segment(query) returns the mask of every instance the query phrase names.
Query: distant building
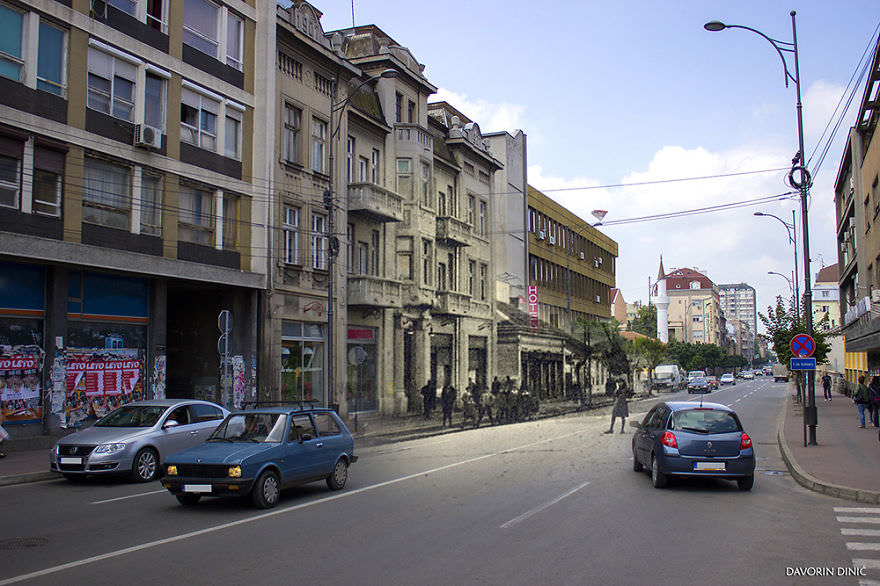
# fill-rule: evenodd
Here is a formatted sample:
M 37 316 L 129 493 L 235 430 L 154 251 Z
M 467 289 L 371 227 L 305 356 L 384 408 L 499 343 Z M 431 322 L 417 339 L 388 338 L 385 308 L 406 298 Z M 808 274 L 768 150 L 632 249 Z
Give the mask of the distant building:
M 734 330 L 733 347 L 733 353 L 744 357 L 751 362 L 755 353 L 755 337 L 757 329 L 756 290 L 745 282 L 736 284 L 719 284 L 718 287 L 720 299 L 721 309 L 729 327 Z
M 839 329 L 840 322 L 839 293 L 838 281 L 839 275 L 838 262 L 830 266 L 822 268 L 817 274 L 812 290 L 812 301 L 813 321 L 815 328 L 820 328 L 825 332 Z
M 693 343 L 710 343 L 724 347 L 726 338 L 726 324 L 721 310 L 719 293 L 713 281 L 703 273 L 691 268 L 674 269 L 665 274 L 666 292 L 669 298 L 668 327 L 671 339 Z
M 621 290 L 617 288 L 611 288 L 611 309 L 612 317 L 618 321 L 621 325 L 621 329 L 626 329 L 627 325 L 627 304 L 625 301 Z

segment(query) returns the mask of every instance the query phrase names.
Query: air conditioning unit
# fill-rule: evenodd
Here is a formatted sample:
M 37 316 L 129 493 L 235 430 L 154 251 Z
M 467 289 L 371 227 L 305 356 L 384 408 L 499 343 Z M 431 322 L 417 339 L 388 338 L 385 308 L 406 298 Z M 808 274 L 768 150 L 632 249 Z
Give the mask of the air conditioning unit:
M 137 126 L 135 134 L 135 145 L 142 148 L 157 149 L 161 148 L 162 138 L 162 132 L 157 128 L 147 125 L 142 124 Z
M 596 303 L 600 303 L 601 301 L 601 297 L 598 295 L 595 296 L 595 301 Z
M 584 252 L 580 252 L 579 258 L 581 259 L 579 260 L 585 260 L 585 254 Z
M 599 266 L 600 264 L 598 259 L 597 259 L 593 261 L 594 267 L 595 268 L 599 268 Z
M 549 238 L 549 244 L 554 245 L 556 244 L 556 239 L 552 234 Z
M 873 290 L 871 293 L 871 299 L 872 303 L 880 303 L 880 289 L 876 289 L 878 290 Z
M 603 262 L 603 258 L 602 257 L 598 257 L 597 260 L 597 261 L 600 266 Z
M 542 231 L 539 231 L 537 236 L 538 240 L 545 240 L 546 236 L 545 231 L 541 230 Z
M 94 19 L 102 20 L 106 19 L 107 15 L 107 4 L 106 0 L 90 0 L 90 16 Z

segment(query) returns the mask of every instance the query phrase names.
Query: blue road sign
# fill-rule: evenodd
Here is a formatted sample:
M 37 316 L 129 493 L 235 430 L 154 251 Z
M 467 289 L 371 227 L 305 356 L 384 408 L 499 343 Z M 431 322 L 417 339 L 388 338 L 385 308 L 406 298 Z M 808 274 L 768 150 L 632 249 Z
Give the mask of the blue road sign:
M 791 364 L 790 369 L 794 371 L 794 370 L 798 370 L 807 371 L 816 369 L 816 358 L 791 358 Z

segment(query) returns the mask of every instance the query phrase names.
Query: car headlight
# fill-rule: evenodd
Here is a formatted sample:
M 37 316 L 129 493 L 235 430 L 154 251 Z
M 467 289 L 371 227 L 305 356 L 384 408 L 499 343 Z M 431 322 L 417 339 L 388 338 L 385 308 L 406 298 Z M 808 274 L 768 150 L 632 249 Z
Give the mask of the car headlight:
M 126 447 L 126 443 L 110 443 L 106 444 L 101 444 L 95 448 L 94 453 L 99 454 L 109 454 L 117 452 L 122 450 Z
M 241 476 L 241 466 L 233 466 L 228 469 L 228 476 L 231 478 L 240 478 Z
M 176 465 L 168 465 L 166 468 L 166 474 L 169 476 L 176 476 L 178 473 Z

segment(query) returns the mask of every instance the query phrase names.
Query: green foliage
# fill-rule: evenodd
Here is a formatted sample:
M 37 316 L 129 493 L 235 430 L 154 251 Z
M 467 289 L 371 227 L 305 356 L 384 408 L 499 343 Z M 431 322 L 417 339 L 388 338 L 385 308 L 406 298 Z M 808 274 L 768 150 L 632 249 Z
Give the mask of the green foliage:
M 657 333 L 657 310 L 655 305 L 648 305 L 639 307 L 637 316 L 628 322 L 628 330 L 637 332 L 650 337 L 656 337 Z
M 717 368 L 728 369 L 747 364 L 747 360 L 740 356 L 730 356 L 726 350 L 714 344 L 692 343 L 671 340 L 667 345 L 667 353 L 669 357 L 687 371 L 696 370 L 704 370 L 713 371 Z
M 638 337 L 633 340 L 633 346 L 635 351 L 643 360 L 647 368 L 652 372 L 655 367 L 663 362 L 667 355 L 666 344 L 654 338 L 646 338 Z
M 796 319 L 795 314 L 791 307 L 786 308 L 783 298 L 778 295 L 775 308 L 769 305 L 767 315 L 759 313 L 759 317 L 765 326 L 772 341 L 772 346 L 779 362 L 788 366 L 793 355 L 790 348 L 791 340 L 798 334 L 807 333 L 804 318 Z M 827 357 L 830 347 L 821 328 L 814 327 L 811 335 L 817 344 L 813 355 L 816 359 L 817 364 L 827 363 Z M 827 314 L 822 320 L 827 320 Z M 824 322 L 819 322 L 816 327 Z
M 627 341 L 619 334 L 619 323 L 615 320 L 604 322 L 590 320 L 578 319 L 576 326 L 585 345 L 585 356 L 599 361 L 609 372 L 613 376 L 622 376 L 629 375 L 631 370 L 630 362 L 626 350 Z

